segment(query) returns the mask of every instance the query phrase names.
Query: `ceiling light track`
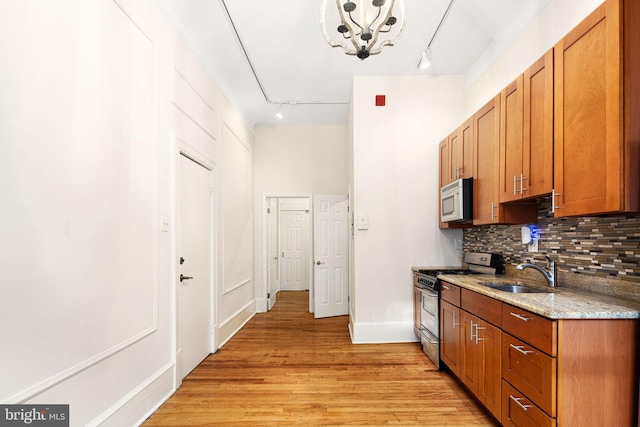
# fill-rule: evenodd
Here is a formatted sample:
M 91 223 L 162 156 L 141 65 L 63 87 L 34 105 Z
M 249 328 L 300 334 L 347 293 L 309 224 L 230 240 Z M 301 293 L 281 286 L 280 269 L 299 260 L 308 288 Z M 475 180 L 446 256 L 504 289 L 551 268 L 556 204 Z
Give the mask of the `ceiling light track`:
M 261 82 L 253 65 L 249 57 L 248 53 L 240 36 L 236 26 L 231 16 L 227 6 L 225 0 L 220 0 L 221 5 L 222 4 L 224 12 L 232 27 L 234 33 L 239 43 L 246 60 L 262 93 L 266 101 L 269 102 L 269 98 L 262 83 Z
M 421 59 L 417 67 L 421 69 L 428 69 L 431 65 L 430 60 L 431 48 L 433 44 L 452 8 L 456 0 L 451 0 L 445 11 L 435 31 L 422 54 Z
M 219 0 L 222 6 L 224 12 L 229 22 L 238 41 L 244 56 L 261 91 L 266 102 L 271 105 L 325 105 L 348 104 L 350 101 L 272 101 L 269 97 L 259 77 L 239 34 L 238 30 L 231 16 L 225 0 Z

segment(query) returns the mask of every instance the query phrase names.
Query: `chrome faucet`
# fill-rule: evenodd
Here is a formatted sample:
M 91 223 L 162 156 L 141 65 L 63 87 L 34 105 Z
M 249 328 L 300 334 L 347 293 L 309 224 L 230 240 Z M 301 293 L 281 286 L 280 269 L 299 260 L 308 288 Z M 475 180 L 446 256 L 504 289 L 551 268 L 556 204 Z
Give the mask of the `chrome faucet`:
M 554 288 L 556 287 L 557 269 L 556 263 L 554 261 L 550 261 L 547 256 L 549 264 L 549 271 L 548 271 L 541 267 L 535 264 L 529 263 L 522 263 L 516 266 L 516 270 L 523 270 L 526 268 L 530 268 L 534 269 L 538 271 L 543 275 L 547 282 L 550 287 Z

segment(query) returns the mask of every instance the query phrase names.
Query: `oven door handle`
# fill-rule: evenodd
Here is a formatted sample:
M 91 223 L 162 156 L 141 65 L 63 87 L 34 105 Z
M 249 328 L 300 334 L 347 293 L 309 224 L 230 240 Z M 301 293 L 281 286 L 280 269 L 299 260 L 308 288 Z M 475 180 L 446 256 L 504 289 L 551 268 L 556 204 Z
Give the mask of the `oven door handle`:
M 420 330 L 425 340 L 429 342 L 431 344 L 439 344 L 439 339 L 430 333 L 426 328 L 422 327 Z

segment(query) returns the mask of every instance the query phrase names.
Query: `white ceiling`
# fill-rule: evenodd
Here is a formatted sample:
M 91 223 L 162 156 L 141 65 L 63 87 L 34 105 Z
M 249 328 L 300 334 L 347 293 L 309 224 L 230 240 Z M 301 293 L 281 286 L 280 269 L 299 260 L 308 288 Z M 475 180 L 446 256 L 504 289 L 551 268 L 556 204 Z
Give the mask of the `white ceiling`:
M 261 125 L 323 124 L 346 123 L 353 76 L 391 76 L 425 74 L 465 74 L 473 67 L 478 74 L 478 62 L 489 63 L 545 8 L 551 0 L 456 0 L 431 48 L 432 67 L 425 71 L 416 69 L 422 53 L 431 39 L 451 0 L 405 0 L 407 15 L 406 29 L 396 46 L 384 48 L 381 54 L 363 60 L 344 54 L 340 48 L 331 48 L 325 40 L 320 27 L 320 0 L 155 0 L 218 85 L 225 96 L 241 112 L 248 126 Z M 285 118 L 279 121 L 275 116 L 281 102 L 285 104 Z M 243 45 L 262 87 L 258 83 L 242 49 Z M 482 56 L 489 49 L 493 57 Z M 236 37 L 232 24 L 241 38 Z

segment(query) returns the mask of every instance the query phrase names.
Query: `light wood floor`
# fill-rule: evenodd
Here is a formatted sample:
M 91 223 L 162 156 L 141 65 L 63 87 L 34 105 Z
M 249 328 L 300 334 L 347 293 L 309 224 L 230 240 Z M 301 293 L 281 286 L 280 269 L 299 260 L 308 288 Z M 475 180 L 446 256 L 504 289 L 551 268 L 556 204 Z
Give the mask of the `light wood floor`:
M 258 314 L 217 353 L 209 356 L 185 378 L 181 388 L 145 422 L 144 426 L 172 426 L 213 425 L 236 426 L 400 425 L 447 426 L 495 426 L 492 420 L 449 374 L 437 371 L 416 343 L 372 345 L 351 345 L 347 316 L 315 320 L 308 310 L 308 292 L 279 292 L 277 303 L 272 311 Z

